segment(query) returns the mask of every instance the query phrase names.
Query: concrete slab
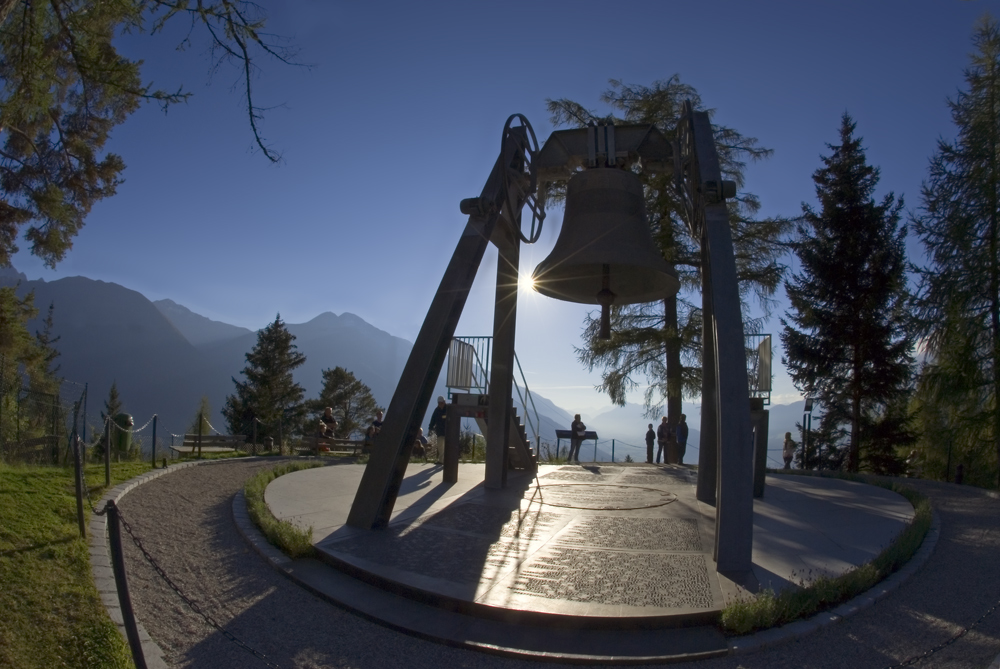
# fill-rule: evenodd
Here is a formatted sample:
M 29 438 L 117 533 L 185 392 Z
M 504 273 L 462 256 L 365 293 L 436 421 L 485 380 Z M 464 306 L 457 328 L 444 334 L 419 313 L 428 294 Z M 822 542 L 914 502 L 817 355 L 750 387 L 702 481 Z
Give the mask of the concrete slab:
M 768 476 L 765 497 L 754 501 L 753 571 L 761 587 L 777 591 L 814 580 L 820 576 L 836 576 L 872 559 L 894 539 L 913 517 L 913 508 L 905 498 L 884 488 L 846 480 L 793 476 Z
M 388 529 L 364 532 L 344 525 L 364 466 L 343 464 L 294 473 L 275 480 L 264 496 L 275 517 L 313 529 L 314 543 L 324 559 L 353 577 L 414 599 L 467 614 L 509 622 L 597 628 L 651 627 L 697 624 L 713 617 L 738 590 L 715 571 L 713 559 L 715 509 L 695 500 L 696 472 L 684 467 L 643 465 L 540 466 L 537 479 L 513 472 L 504 491 L 486 490 L 482 485 L 484 465 L 461 465 L 458 484 L 443 484 L 440 466 L 411 462 Z M 877 487 L 832 479 L 768 476 L 765 497 L 755 501 L 753 571 L 760 586 L 780 590 L 822 575 L 837 575 L 872 558 L 898 534 L 912 516 L 912 507 L 903 497 Z

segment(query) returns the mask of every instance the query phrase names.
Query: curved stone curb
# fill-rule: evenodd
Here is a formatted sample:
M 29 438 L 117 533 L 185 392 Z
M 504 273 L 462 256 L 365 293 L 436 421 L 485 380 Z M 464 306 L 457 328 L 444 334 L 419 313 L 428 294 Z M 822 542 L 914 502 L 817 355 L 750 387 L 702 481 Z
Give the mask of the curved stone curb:
M 986 669 L 1000 669 L 1000 654 L 998 654 L 991 664 Z M 992 491 L 983 491 L 987 496 L 993 499 L 1000 499 L 1000 492 Z
M 107 526 L 107 516 L 91 513 L 88 529 L 88 547 L 92 576 L 108 615 L 116 625 L 123 638 L 127 639 L 108 547 Z M 114 500 L 116 504 L 130 491 L 143 484 L 167 474 L 194 466 L 231 462 L 227 460 L 206 460 L 185 462 L 171 465 L 165 469 L 156 469 L 119 484 L 106 492 L 95 506 L 99 510 L 110 500 Z M 137 618 L 137 626 L 142 645 L 143 654 L 148 669 L 170 669 L 163 659 L 163 651 L 149 635 Z M 238 461 L 247 461 L 243 457 Z
M 823 612 L 805 620 L 796 621 L 783 626 L 762 631 L 748 636 L 738 637 L 729 640 L 730 653 L 734 655 L 747 654 L 803 637 L 827 626 L 832 625 L 867 608 L 897 589 L 923 566 L 935 549 L 940 533 L 940 518 L 936 510 L 932 510 L 932 523 L 919 549 L 904 566 L 867 591 L 831 610 Z
M 260 556 L 264 558 L 271 566 L 279 570 L 283 575 L 291 577 L 287 569 L 293 562 L 293 560 L 271 544 L 255 525 L 249 515 L 243 490 L 239 490 L 234 496 L 232 506 L 233 517 L 238 530 L 244 538 Z

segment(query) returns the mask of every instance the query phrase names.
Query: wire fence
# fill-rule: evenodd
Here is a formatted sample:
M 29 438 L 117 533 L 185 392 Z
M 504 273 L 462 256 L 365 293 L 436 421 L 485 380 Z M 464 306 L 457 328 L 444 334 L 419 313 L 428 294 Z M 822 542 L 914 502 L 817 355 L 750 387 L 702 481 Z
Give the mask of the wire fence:
M 57 392 L 45 392 L 24 385 L 13 390 L 4 387 L 0 378 L 0 462 L 36 465 L 71 465 L 73 456 L 70 434 L 74 432 L 83 441 L 85 461 L 100 461 L 108 450 L 110 460 L 118 462 L 150 459 L 154 465 L 166 459 L 174 460 L 190 454 L 195 435 L 190 432 L 179 434 L 157 427 L 157 413 L 143 418 L 141 425 L 127 413 L 111 411 L 106 415 L 97 402 L 88 403 L 88 384 L 63 380 Z M 200 416 L 198 424 L 205 425 L 205 435 L 211 439 L 231 437 L 224 448 L 212 446 L 212 452 L 227 451 L 255 454 L 276 450 L 282 454 L 302 446 L 298 432 L 285 425 L 268 425 L 253 417 L 251 435 L 227 435 L 215 426 L 204 416 Z M 267 434 L 275 434 L 277 439 L 257 438 Z
M 604 462 L 608 463 L 647 462 L 647 448 L 645 444 L 639 445 L 614 438 L 594 441 L 585 441 L 580 450 L 580 457 L 582 462 Z M 543 440 L 539 455 L 540 462 L 564 462 L 571 446 L 566 439 L 554 442 Z M 699 444 L 687 443 L 683 459 L 685 464 L 697 464 L 700 453 Z M 784 463 L 780 456 L 781 448 L 768 449 L 767 462 L 774 468 L 783 468 Z M 654 443 L 653 448 L 654 460 L 659 446 Z

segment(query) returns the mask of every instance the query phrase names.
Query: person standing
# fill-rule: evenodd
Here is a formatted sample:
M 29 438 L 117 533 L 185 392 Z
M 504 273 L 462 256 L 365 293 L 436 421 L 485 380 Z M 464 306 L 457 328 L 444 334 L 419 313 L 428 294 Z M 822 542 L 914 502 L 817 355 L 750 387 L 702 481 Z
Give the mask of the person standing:
M 586 426 L 582 423 L 580 414 L 575 414 L 573 422 L 571 424 L 571 445 L 568 462 L 574 462 L 579 463 L 579 454 L 583 439 L 586 433 Z
M 432 437 L 436 450 L 436 462 L 443 465 L 447 428 L 447 409 L 445 400 L 443 396 L 437 397 L 437 406 L 433 412 L 429 423 L 428 432 Z
M 686 414 L 680 414 L 680 420 L 675 431 L 676 435 L 678 464 L 683 465 L 683 461 L 686 450 L 686 444 L 688 436 L 688 426 L 686 422 Z
M 647 453 L 646 463 L 652 464 L 654 456 L 654 443 L 656 439 L 656 434 L 653 429 L 653 423 L 648 424 L 648 429 L 645 438 Z
M 656 464 L 660 464 L 661 454 L 665 465 L 667 463 L 668 445 L 671 434 L 670 427 L 667 421 L 667 417 L 663 415 L 661 423 L 657 429 L 657 437 L 658 447 L 655 459 Z
M 791 436 L 791 432 L 786 432 L 783 444 L 782 452 L 784 463 L 784 470 L 791 470 L 791 463 L 794 456 L 796 445 Z

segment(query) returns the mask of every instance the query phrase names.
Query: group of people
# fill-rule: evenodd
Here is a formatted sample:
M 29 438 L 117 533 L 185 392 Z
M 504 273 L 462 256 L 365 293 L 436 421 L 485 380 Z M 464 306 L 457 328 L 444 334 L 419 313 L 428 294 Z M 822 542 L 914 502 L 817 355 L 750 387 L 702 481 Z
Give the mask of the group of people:
M 437 396 L 437 406 L 432 413 L 428 429 L 430 440 L 425 437 L 423 428 L 419 428 L 412 450 L 412 457 L 430 457 L 434 456 L 437 463 L 443 464 L 445 444 L 447 429 L 447 406 L 444 396 Z
M 321 438 L 332 439 L 336 437 L 337 429 L 339 424 L 334 415 L 332 407 L 326 407 L 323 414 L 320 418 L 317 431 L 317 435 Z M 382 426 L 383 420 L 383 411 L 379 410 L 366 429 L 364 443 L 364 451 L 368 452 Z
M 652 423 L 648 424 L 648 430 L 645 436 L 647 451 L 647 463 L 654 464 L 654 443 L 658 444 L 655 456 L 655 464 L 662 462 L 667 463 L 676 458 L 675 464 L 683 464 L 688 436 L 688 426 L 686 422 L 686 414 L 681 414 L 680 419 L 676 426 L 671 426 L 666 416 L 662 417 L 661 423 L 654 432 Z M 579 454 L 582 443 L 586 435 L 586 426 L 581 420 L 580 414 L 576 414 L 570 428 L 571 432 L 571 445 L 567 461 L 579 463 Z M 676 443 L 676 455 L 669 455 L 669 445 L 672 441 Z
M 648 428 L 645 438 L 647 453 L 647 463 L 654 463 L 654 441 L 656 444 L 655 463 L 659 464 L 661 460 L 665 463 L 671 463 L 672 458 L 677 460 L 673 464 L 683 464 L 688 436 L 688 426 L 686 422 L 686 414 L 681 414 L 679 421 L 676 426 L 670 425 L 666 416 L 662 416 L 661 423 L 654 432 L 652 423 L 648 424 Z M 671 455 L 669 447 L 671 442 L 676 443 L 676 453 Z
M 430 441 L 424 435 L 423 429 L 420 428 L 413 447 L 413 455 L 417 457 L 424 457 L 434 450 L 438 464 L 443 462 L 447 425 L 447 407 L 444 397 L 440 396 L 437 399 L 437 406 L 432 414 L 428 431 L 430 436 Z M 338 422 L 334 416 L 332 407 L 326 407 L 324 412 L 319 421 L 317 433 L 320 438 L 331 439 L 335 437 L 338 426 Z M 382 427 L 384 414 L 380 409 L 366 429 L 364 439 L 364 452 L 370 452 Z

